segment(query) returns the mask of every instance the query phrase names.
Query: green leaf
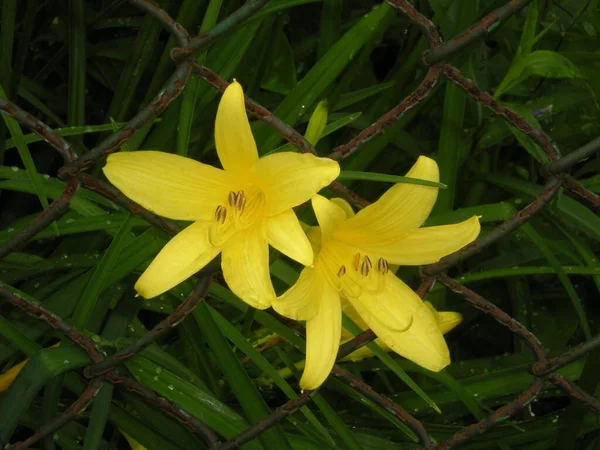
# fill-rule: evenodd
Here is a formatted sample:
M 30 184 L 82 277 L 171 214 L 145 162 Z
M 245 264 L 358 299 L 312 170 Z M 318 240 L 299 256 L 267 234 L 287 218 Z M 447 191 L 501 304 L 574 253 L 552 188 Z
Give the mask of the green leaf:
M 515 58 L 518 59 L 530 53 L 536 41 L 536 33 L 538 17 L 538 0 L 534 0 L 529 4 L 527 17 L 524 25 L 520 43 L 516 53 Z
M 85 329 L 92 314 L 97 301 L 100 294 L 105 287 L 111 271 L 124 247 L 131 239 L 132 216 L 129 216 L 124 222 L 96 268 L 83 293 L 77 304 L 72 320 L 72 325 L 80 329 Z
M 243 418 L 232 409 L 221 402 L 208 392 L 202 390 L 193 384 L 181 378 L 164 368 L 138 355 L 124 363 L 137 381 L 178 405 L 221 435 L 230 438 L 246 429 L 250 425 Z M 262 449 L 257 441 L 248 444 L 248 449 Z
M 289 93 L 297 85 L 296 69 L 294 59 L 293 51 L 283 29 L 283 22 L 274 31 L 272 38 L 272 44 L 270 48 L 269 63 L 267 71 L 262 80 L 261 87 L 267 90 L 284 95 Z
M 273 112 L 281 119 L 293 127 L 300 119 L 313 105 L 347 65 L 351 62 L 358 51 L 372 39 L 388 27 L 395 14 L 394 10 L 388 5 L 384 3 L 377 6 L 367 14 L 331 47 L 325 55 L 311 69 L 283 101 Z M 255 137 L 258 147 L 262 154 L 277 146 L 282 138 L 263 124 L 256 127 Z
M 338 180 L 362 180 L 382 182 L 400 183 L 420 185 L 440 188 L 441 189 L 446 189 L 448 185 L 431 181 L 402 176 L 383 174 L 369 172 L 351 171 L 341 171 Z
M 514 87 L 524 82 L 533 76 L 537 76 L 549 78 L 566 79 L 585 78 L 579 70 L 570 60 L 558 53 L 546 50 L 537 50 L 515 61 L 494 93 L 494 97 L 497 99 Z
M 8 442 L 19 421 L 20 417 L 26 410 L 34 399 L 41 388 L 57 375 L 82 367 L 90 363 L 88 355 L 78 347 L 66 345 L 57 348 L 41 350 L 29 361 L 18 375 L 0 401 L 0 415 L 3 419 L 0 423 L 0 442 Z
M 41 178 L 38 172 L 28 147 L 23 138 L 24 135 L 18 122 L 5 114 L 1 115 L 7 127 L 11 134 L 19 153 L 19 155 L 27 172 L 30 181 L 41 204 L 44 209 L 48 208 L 49 205 L 47 196 L 42 184 Z M 7 98 L 3 88 L 0 85 L 0 97 L 5 99 Z M 58 232 L 56 225 L 53 225 L 54 230 Z

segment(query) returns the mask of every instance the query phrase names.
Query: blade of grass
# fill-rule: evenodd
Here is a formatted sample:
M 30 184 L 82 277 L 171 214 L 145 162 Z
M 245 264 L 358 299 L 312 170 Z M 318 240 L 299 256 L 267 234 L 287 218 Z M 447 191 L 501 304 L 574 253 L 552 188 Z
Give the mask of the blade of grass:
M 441 415 L 441 411 L 434 401 L 426 394 L 424 390 L 413 381 L 399 364 L 398 364 L 382 349 L 374 341 L 366 345 L 375 355 L 380 360 L 405 383 L 434 410 Z M 355 336 L 363 332 L 363 330 L 354 323 L 349 317 L 344 314 L 342 319 L 343 327 Z
M 363 448 L 356 439 L 353 433 L 346 425 L 335 411 L 323 397 L 320 393 L 313 394 L 313 401 L 319 408 L 325 418 L 330 424 L 344 443 L 344 447 L 353 450 L 363 450 Z M 276 347 L 276 351 L 279 357 L 290 370 L 295 378 L 299 380 L 301 376 L 294 363 L 287 353 Z
M 176 153 L 183 156 L 187 156 L 197 98 L 200 91 L 199 88 L 201 81 L 196 77 L 191 77 L 186 88 L 182 94 L 179 132 L 177 136 L 177 142 Z M 222 4 L 222 0 L 210 0 L 200 28 L 199 33 L 205 32 L 215 26 Z M 205 49 L 195 58 L 198 64 L 204 65 L 206 61 L 207 49 Z
M 153 390 L 184 409 L 221 435 L 227 437 L 231 437 L 247 428 L 248 424 L 245 419 L 227 405 L 219 401 L 209 393 L 202 390 L 165 369 L 140 356 L 127 360 L 125 364 L 133 376 L 143 385 Z M 263 448 L 257 440 L 248 444 L 248 448 L 254 450 Z
M 311 69 L 298 84 L 295 88 L 272 113 L 276 115 L 290 125 L 294 126 L 306 112 L 310 110 L 321 95 L 332 83 L 363 46 L 389 26 L 394 15 L 392 8 L 384 3 L 377 6 L 363 17 L 354 27 L 341 37 Z M 268 129 L 265 124 L 257 124 L 255 135 L 258 148 L 264 153 L 276 147 L 278 143 L 282 140 L 281 136 Z
M 441 189 L 445 189 L 448 187 L 446 184 L 402 176 L 358 171 L 344 171 L 339 174 L 338 180 L 362 180 L 382 182 L 399 183 L 414 184 L 419 185 L 436 187 Z
M 119 130 L 125 126 L 127 122 L 117 122 L 113 123 L 97 125 L 93 125 L 66 127 L 54 129 L 53 131 L 59 135 L 64 137 L 73 136 L 77 136 L 90 133 L 97 133 L 107 131 Z M 42 141 L 42 138 L 32 132 L 23 136 L 24 142 L 28 144 L 30 143 Z M 8 149 L 16 147 L 15 140 L 11 138 L 6 141 L 6 148 Z M 156 118 L 152 123 L 160 122 L 161 118 Z
M 116 263 L 128 240 L 131 236 L 132 216 L 129 216 L 124 222 L 96 268 L 84 291 L 75 309 L 72 319 L 72 325 L 80 329 L 84 330 L 92 313 L 97 300 L 100 294 L 106 285 L 109 275 Z
M 207 304 L 203 302 L 194 310 L 193 315 L 208 344 L 215 355 L 220 366 L 228 380 L 230 386 L 248 417 L 254 424 L 271 414 L 271 412 L 260 394 L 228 344 L 210 313 Z M 290 445 L 280 427 L 276 426 L 261 434 L 260 439 L 264 444 L 266 448 L 291 449 Z
M 69 40 L 69 88 L 67 121 L 70 126 L 80 126 L 85 124 L 86 77 L 86 51 L 87 39 L 85 25 L 85 4 L 84 0 L 69 0 L 69 30 L 68 34 Z
M 53 378 L 68 371 L 80 368 L 90 363 L 90 359 L 82 349 L 69 345 L 63 345 L 57 348 L 40 350 L 28 363 L 18 375 L 0 401 L 0 415 L 3 419 L 0 423 L 0 442 L 8 442 L 19 422 L 21 416 L 29 406 L 41 388 Z
M 277 371 L 265 357 L 253 347 L 239 331 L 236 327 L 232 325 L 229 321 L 213 308 L 208 305 L 208 308 L 218 326 L 223 333 L 230 341 L 253 361 L 265 375 L 271 378 L 290 400 L 297 397 L 297 395 L 291 386 L 279 375 Z M 307 406 L 300 409 L 302 413 L 321 435 L 321 438 L 330 444 L 334 444 L 333 440 L 327 431 L 310 410 Z
M 42 184 L 41 179 L 27 145 L 23 139 L 23 133 L 19 124 L 13 119 L 2 113 L 2 117 L 17 147 L 20 157 L 27 172 L 30 181 L 38 197 L 43 208 L 46 209 L 49 205 L 47 196 Z M 7 98 L 4 90 L 0 84 L 0 96 L 3 98 Z M 53 224 L 54 231 L 58 233 L 57 225 Z

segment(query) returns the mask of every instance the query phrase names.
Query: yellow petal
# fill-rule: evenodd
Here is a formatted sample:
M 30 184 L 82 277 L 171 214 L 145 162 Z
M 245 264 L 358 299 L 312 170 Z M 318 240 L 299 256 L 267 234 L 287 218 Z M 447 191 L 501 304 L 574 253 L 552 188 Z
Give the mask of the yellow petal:
M 273 309 L 278 313 L 291 319 L 298 320 L 310 320 L 314 318 L 319 311 L 319 299 L 323 297 L 323 293 L 330 288 L 324 276 L 318 272 L 315 268 L 305 267 L 302 271 L 296 283 L 281 296 L 275 299 L 272 304 Z
M 215 125 L 215 141 L 217 152 L 223 168 L 228 171 L 240 174 L 248 171 L 259 159 L 256 144 L 253 137 L 244 105 L 244 94 L 241 85 L 234 80 L 226 89 L 219 104 Z
M 5 372 L 0 375 L 0 393 L 5 392 L 14 381 L 17 376 L 25 366 L 30 360 L 30 358 L 28 358 L 15 365 Z M 60 346 L 60 341 L 50 347 L 51 348 L 55 348 Z
M 327 240 L 340 226 L 346 218 L 346 214 L 344 210 L 335 203 L 320 195 L 316 195 L 311 199 L 312 206 L 320 226 L 322 235 L 321 242 Z
M 425 303 L 430 309 L 434 314 L 437 323 L 440 330 L 444 335 L 461 323 L 462 319 L 462 314 L 457 312 L 447 311 L 437 311 L 429 301 L 425 301 Z
M 320 301 L 319 311 L 316 317 L 306 322 L 306 359 L 304 371 L 299 385 L 303 389 L 313 390 L 320 386 L 325 380 L 334 366 L 339 346 L 341 333 L 341 306 L 338 292 L 331 287 L 323 291 Z
M 369 303 L 373 297 L 349 298 L 352 304 L 368 325 L 382 341 L 398 354 L 429 370 L 436 372 L 447 366 L 450 362 L 450 358 L 448 348 L 432 312 L 410 288 L 392 274 L 387 274 L 384 288 L 380 294 L 376 305 Z M 405 331 L 395 331 L 400 327 L 409 323 L 412 325 Z M 393 329 L 385 325 L 396 320 Z M 388 316 L 391 312 L 396 315 L 395 319 Z M 387 306 L 383 309 L 379 309 L 383 304 Z
M 217 205 L 225 203 L 229 191 L 236 189 L 235 179 L 224 171 L 185 157 L 156 151 L 138 151 L 111 154 L 103 171 L 109 181 L 133 201 L 158 214 L 172 219 L 193 221 L 200 220 L 209 220 L 213 215 Z
M 360 211 L 356 215 L 345 222 L 342 229 L 337 232 L 335 237 L 359 246 L 387 246 L 392 244 L 407 233 L 420 227 L 429 215 L 437 197 L 438 189 L 434 187 L 402 183 L 398 183 L 385 192 L 379 200 Z M 432 181 L 439 182 L 439 171 L 436 162 L 429 158 L 421 156 L 406 176 Z
M 146 299 L 155 297 L 174 287 L 194 274 L 202 268 L 218 255 L 220 249 L 212 245 L 209 241 L 208 235 L 210 223 L 200 222 L 195 222 L 171 239 L 159 253 L 139 279 L 135 286 L 136 291 Z
M 12 367 L 8 370 L 0 375 L 0 393 L 6 391 L 29 360 L 28 358 Z
M 322 242 L 321 227 L 317 226 L 311 226 L 306 233 L 306 234 L 309 241 L 313 250 L 313 254 L 316 255 L 320 252 Z
M 352 217 L 356 215 L 351 205 L 345 200 L 341 198 L 335 197 L 337 198 L 332 198 L 329 200 L 344 210 L 347 219 Z
M 395 244 L 385 246 L 379 245 L 363 246 L 369 250 L 388 260 L 390 263 L 402 265 L 418 265 L 434 263 L 438 261 L 443 257 L 460 249 L 476 239 L 480 231 L 480 225 L 478 216 L 473 217 L 457 224 L 429 227 L 419 229 L 398 240 Z
M 258 309 L 267 309 L 276 296 L 271 282 L 269 270 L 269 248 L 264 226 L 258 225 L 239 232 L 225 244 L 222 253 L 222 267 L 224 278 L 232 292 L 251 306 Z
M 261 159 L 252 169 L 256 183 L 260 185 L 267 198 L 267 215 L 272 216 L 310 200 L 319 190 L 328 185 L 339 175 L 340 170 L 337 162 L 327 158 L 320 158 L 310 154 L 302 154 L 290 152 L 282 152 L 268 155 Z
M 294 211 L 290 209 L 282 213 L 267 219 L 267 235 L 269 244 L 292 259 L 306 266 L 313 264 L 313 251 L 310 243 L 300 224 Z
M 139 443 L 132 437 L 120 430 L 124 437 L 125 437 L 131 448 L 131 450 L 146 450 L 146 448 Z

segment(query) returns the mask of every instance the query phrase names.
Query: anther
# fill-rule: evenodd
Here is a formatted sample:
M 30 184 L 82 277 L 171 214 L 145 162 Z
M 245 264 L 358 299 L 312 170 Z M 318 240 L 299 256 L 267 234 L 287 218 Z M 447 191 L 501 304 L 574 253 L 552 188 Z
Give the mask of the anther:
M 378 263 L 378 270 L 380 273 L 385 274 L 389 271 L 389 265 L 387 261 L 383 258 L 379 258 Z
M 360 262 L 360 253 L 356 253 L 354 257 L 354 270 L 357 271 L 358 271 Z
M 215 220 L 218 222 L 225 223 L 226 218 L 227 214 L 227 209 L 220 205 L 216 207 L 215 216 Z
M 342 265 L 339 270 L 337 274 L 337 276 L 341 278 L 346 273 L 346 269 L 344 265 Z
M 369 264 L 365 258 L 361 266 L 361 274 L 365 276 L 368 276 L 370 269 Z
M 228 201 L 230 206 L 233 206 L 236 202 L 237 196 L 235 192 L 231 191 L 229 192 Z
M 239 191 L 237 195 L 236 201 L 235 203 L 237 211 L 238 209 L 239 214 L 242 214 L 244 210 L 246 202 L 246 199 L 244 195 L 243 191 Z
M 214 217 L 216 221 L 219 221 L 221 212 L 221 210 L 224 208 L 220 205 L 218 205 L 216 209 Z
M 373 266 L 372 267 L 372 263 L 369 257 L 367 256 L 365 256 L 364 264 L 365 262 L 368 266 L 368 269 L 371 270 Z

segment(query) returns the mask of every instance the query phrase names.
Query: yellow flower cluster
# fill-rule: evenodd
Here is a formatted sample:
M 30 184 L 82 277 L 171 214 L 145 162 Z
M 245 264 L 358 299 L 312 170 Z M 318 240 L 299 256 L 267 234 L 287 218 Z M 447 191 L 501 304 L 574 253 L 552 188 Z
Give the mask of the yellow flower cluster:
M 342 199 L 327 199 L 317 193 L 338 177 L 340 170 L 337 161 L 308 154 L 281 152 L 260 158 L 246 114 L 242 87 L 235 81 L 225 90 L 218 109 L 215 126 L 215 142 L 222 170 L 185 157 L 154 151 L 120 152 L 109 156 L 104 172 L 108 179 L 128 197 L 156 214 L 173 219 L 193 222 L 166 245 L 136 283 L 135 290 L 147 299 L 161 294 L 193 275 L 221 253 L 223 276 L 232 292 L 253 307 L 263 309 L 271 307 L 284 316 L 306 322 L 307 340 L 305 369 L 300 384 L 303 389 L 314 389 L 322 384 L 333 367 L 342 335 L 342 310 L 361 325 L 372 329 L 383 345 L 429 370 L 439 371 L 450 363 L 449 351 L 442 334 L 460 322 L 460 314 L 436 311 L 390 271 L 390 265 L 419 265 L 433 263 L 473 241 L 480 232 L 479 220 L 476 216 L 458 224 L 420 228 L 430 213 L 438 194 L 438 188 L 412 184 L 395 184 L 379 200 L 355 214 L 350 205 Z M 276 295 L 269 274 L 269 245 L 305 266 L 297 282 L 281 296 Z M 439 172 L 435 160 L 421 156 L 408 173 L 408 177 L 439 182 Z M 293 207 L 311 201 L 319 225 L 304 233 Z

